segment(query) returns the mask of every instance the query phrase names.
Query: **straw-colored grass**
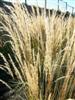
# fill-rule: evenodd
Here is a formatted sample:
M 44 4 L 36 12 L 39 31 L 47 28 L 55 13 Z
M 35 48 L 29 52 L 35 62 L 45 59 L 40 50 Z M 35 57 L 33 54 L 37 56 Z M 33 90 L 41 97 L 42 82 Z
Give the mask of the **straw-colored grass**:
M 6 84 L 11 83 L 10 86 L 12 89 L 7 93 L 3 96 L 8 96 L 8 100 L 65 100 L 69 98 L 71 98 L 75 99 L 75 18 L 74 18 L 70 16 L 68 19 L 64 18 L 64 15 L 59 17 L 55 16 L 55 12 L 52 16 L 46 17 L 43 13 L 40 17 L 39 12 L 35 17 L 34 10 L 32 15 L 29 14 L 26 8 L 22 7 L 20 4 L 16 4 L 15 3 L 14 8 L 10 7 L 11 14 L 7 15 L 5 11 L 0 8 L 0 33 L 2 33 L 2 35 L 0 35 L 0 48 L 1 56 L 4 60 L 6 63 L 6 68 L 10 74 L 16 81 L 16 82 L 12 80 L 7 83 L 3 83 Z M 10 95 L 12 90 L 14 90 L 14 94 Z M 4 53 L 1 50 L 3 47 Z M 5 30 L 8 34 L 4 33 Z M 9 48 L 11 48 L 9 53 Z M 6 53 L 8 57 L 5 56 Z

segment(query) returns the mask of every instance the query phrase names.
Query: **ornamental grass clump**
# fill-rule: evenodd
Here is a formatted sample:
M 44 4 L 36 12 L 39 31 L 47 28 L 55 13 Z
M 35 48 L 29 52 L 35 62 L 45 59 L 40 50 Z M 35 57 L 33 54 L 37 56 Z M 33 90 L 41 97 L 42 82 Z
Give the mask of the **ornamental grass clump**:
M 53 15 L 45 16 L 43 10 L 41 16 L 38 12 L 37 16 L 35 16 L 34 8 L 32 6 L 32 14 L 29 13 L 26 7 L 21 4 L 17 4 L 15 3 L 12 8 L 11 6 L 9 9 L 11 13 L 8 14 L 7 11 L 0 8 L 0 59 L 1 57 L 0 66 L 0 71 L 3 73 L 0 73 L 0 87 L 1 85 L 0 91 L 4 90 L 3 91 L 3 92 L 0 96 L 0 98 L 7 98 L 7 100 L 58 100 L 65 100 L 69 98 L 71 98 L 75 99 L 75 19 L 71 16 L 68 17 L 68 19 L 64 18 L 64 15 L 56 16 L 56 14 L 54 11 Z M 39 8 L 37 6 L 37 13 Z M 5 90 L 2 89 L 5 88 Z

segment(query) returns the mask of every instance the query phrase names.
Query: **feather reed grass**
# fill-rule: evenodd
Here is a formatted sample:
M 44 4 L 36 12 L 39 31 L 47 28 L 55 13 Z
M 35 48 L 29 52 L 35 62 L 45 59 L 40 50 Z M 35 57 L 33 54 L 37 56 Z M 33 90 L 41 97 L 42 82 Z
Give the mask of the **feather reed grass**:
M 30 15 L 26 7 L 19 4 L 19 3 L 12 5 L 15 7 L 10 7 L 11 14 L 5 14 L 5 10 L 4 10 L 0 8 L 0 31 L 3 34 L 0 37 L 0 49 L 4 47 L 5 47 L 5 45 L 11 44 L 11 47 L 14 55 L 12 57 L 11 50 L 9 54 L 9 52 L 5 52 L 8 56 L 9 60 L 5 57 L 4 53 L 0 51 L 6 61 L 6 67 L 13 78 L 17 80 L 16 85 L 11 91 L 15 90 L 15 94 L 9 96 L 8 100 L 56 100 L 65 100 L 69 98 L 71 98 L 75 99 L 75 18 L 71 17 L 70 15 L 68 19 L 64 19 L 64 15 L 62 16 L 56 16 L 56 13 L 48 17 L 39 14 L 36 16 L 33 8 L 32 6 L 33 13 L 34 14 Z M 16 83 L 13 80 L 10 86 L 10 87 L 14 87 L 12 85 Z M 2 29 L 8 33 L 7 35 L 6 33 L 1 31 Z M 10 64 L 10 62 L 12 64 L 12 68 Z M 38 13 L 38 9 L 37 7 L 37 11 Z M 3 82 L 3 83 L 7 85 L 7 84 Z

